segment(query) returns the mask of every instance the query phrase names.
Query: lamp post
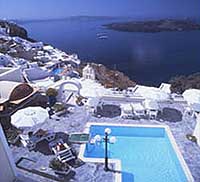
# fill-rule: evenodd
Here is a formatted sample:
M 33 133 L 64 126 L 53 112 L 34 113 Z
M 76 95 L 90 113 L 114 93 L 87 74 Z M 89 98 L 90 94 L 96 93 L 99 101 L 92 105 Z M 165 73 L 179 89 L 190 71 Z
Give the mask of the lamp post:
M 113 136 L 109 138 L 109 134 L 111 134 L 111 130 L 110 128 L 106 128 L 104 131 L 105 137 L 102 139 L 104 140 L 102 140 L 100 135 L 96 135 L 94 138 L 95 144 L 97 141 L 97 144 L 103 141 L 105 142 L 105 157 L 104 155 L 105 159 L 105 163 L 104 170 L 107 171 L 111 171 L 113 170 L 109 169 L 108 164 L 108 143 L 114 144 L 116 142 L 116 138 Z
M 108 144 L 109 140 L 108 136 L 111 132 L 111 129 L 110 128 L 106 128 L 104 132 L 105 132 L 105 139 L 104 137 L 105 143 L 105 165 L 104 169 L 105 171 L 109 171 L 108 162 Z

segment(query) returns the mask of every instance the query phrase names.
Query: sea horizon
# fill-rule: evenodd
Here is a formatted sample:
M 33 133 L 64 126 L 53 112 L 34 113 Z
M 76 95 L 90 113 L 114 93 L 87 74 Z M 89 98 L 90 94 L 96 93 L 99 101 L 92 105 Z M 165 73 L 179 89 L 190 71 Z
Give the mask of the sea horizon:
M 77 53 L 82 61 L 87 62 L 93 62 L 103 64 L 112 69 L 116 69 L 123 72 L 133 80 L 140 84 L 143 84 L 151 86 L 157 86 L 163 82 L 167 82 L 172 78 L 176 76 L 193 74 L 199 71 L 198 69 L 200 56 L 198 49 L 200 45 L 198 37 L 200 37 L 200 31 L 182 32 L 163 32 L 157 33 L 125 32 L 120 32 L 107 29 L 101 25 L 114 22 L 110 19 L 99 19 L 91 21 L 87 21 L 86 19 L 76 19 L 76 18 L 66 22 L 65 19 L 50 21 L 32 21 L 22 22 L 20 25 L 27 29 L 30 37 L 48 44 L 50 44 L 64 51 L 71 53 Z M 103 40 L 99 40 L 97 37 L 97 33 L 105 32 L 109 39 Z M 115 22 L 119 22 L 123 20 L 123 18 L 115 18 Z M 87 46 L 83 46 L 85 41 L 87 42 Z M 119 53 L 116 56 L 115 52 Z
M 0 139 L 0 159 L 3 163 L 0 167 L 0 182 L 5 181 L 35 182 L 42 181 L 107 182 L 196 182 L 200 182 L 200 64 L 200 0 L 175 0 L 164 1 L 156 0 L 152 1 L 130 0 L 117 1 L 113 0 L 70 0 L 44 0 L 40 1 L 30 0 L 22 0 L 18 1 L 2 0 L 0 4 Z
M 100 19 L 98 18 L 111 19 L 120 19 L 118 18 L 129 19 L 135 21 L 148 21 L 153 20 L 168 19 L 181 20 L 190 19 L 195 21 L 199 21 L 200 23 L 200 17 L 194 16 L 184 16 L 186 17 L 180 16 L 169 16 L 157 17 L 151 16 L 153 17 L 134 16 L 118 16 L 100 15 L 95 16 L 91 15 L 73 15 L 69 16 L 52 18 L 26 18 L 8 19 L 4 19 L 6 20 L 16 22 L 16 23 L 21 22 L 29 22 L 46 21 L 57 21 L 70 19 L 77 18 L 95 18 Z

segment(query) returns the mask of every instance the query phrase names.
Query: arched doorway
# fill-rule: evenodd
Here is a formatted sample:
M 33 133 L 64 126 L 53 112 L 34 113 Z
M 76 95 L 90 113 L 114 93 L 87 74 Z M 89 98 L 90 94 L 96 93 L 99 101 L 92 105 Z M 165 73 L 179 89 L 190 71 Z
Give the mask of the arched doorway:
M 77 95 L 75 96 L 80 96 L 80 91 L 82 87 L 80 83 L 77 81 L 65 81 L 59 85 L 58 95 L 57 97 L 58 101 L 63 102 L 67 102 L 72 96 Z

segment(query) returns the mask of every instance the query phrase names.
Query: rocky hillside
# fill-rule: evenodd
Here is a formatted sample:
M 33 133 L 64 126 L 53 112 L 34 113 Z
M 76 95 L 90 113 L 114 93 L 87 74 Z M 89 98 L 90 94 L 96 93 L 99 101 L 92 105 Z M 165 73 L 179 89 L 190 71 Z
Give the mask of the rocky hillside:
M 96 79 L 103 85 L 108 88 L 112 88 L 116 87 L 121 89 L 125 89 L 128 87 L 133 87 L 137 84 L 135 82 L 131 80 L 125 75 L 123 73 L 116 70 L 111 70 L 103 65 L 99 64 L 91 63 L 91 66 L 95 69 L 96 75 Z M 34 40 L 30 39 L 26 30 L 22 27 L 14 23 L 8 22 L 9 21 L 0 20 L 0 26 L 5 28 L 8 27 L 9 27 L 10 31 L 10 36 L 18 36 L 24 39 L 34 42 Z M 32 60 L 35 53 L 34 51 L 25 51 L 20 49 L 20 52 L 18 49 L 17 53 L 14 54 L 16 55 L 12 55 L 10 56 L 23 58 L 28 60 Z M 80 74 L 81 76 L 83 67 L 86 66 L 86 63 L 82 63 L 78 69 L 77 67 L 77 70 Z M 18 48 L 19 50 L 19 45 Z
M 9 35 L 12 36 L 18 36 L 22 38 L 26 39 L 28 38 L 28 34 L 26 30 L 22 27 L 14 23 L 2 20 L 0 20 L 0 26 L 4 28 L 9 27 L 10 31 Z
M 196 89 L 200 89 L 200 73 L 196 73 L 188 76 L 179 76 L 171 79 L 169 82 L 171 84 L 171 88 L 170 88 L 172 93 L 177 93 L 181 94 L 186 90 L 192 88 Z
M 180 20 L 166 19 L 162 19 L 164 20 L 150 21 L 136 21 L 117 23 L 113 23 L 105 25 L 104 26 L 110 29 L 117 30 L 117 31 L 136 32 L 149 32 L 153 33 L 153 32 L 172 31 L 185 31 L 200 30 L 200 24 L 197 23 L 190 20 Z
M 107 88 L 114 88 L 116 87 L 122 89 L 126 89 L 128 87 L 133 87 L 137 84 L 135 82 L 129 79 L 129 77 L 128 77 L 121 72 L 116 70 L 112 70 L 108 68 L 101 64 L 90 63 L 90 64 L 95 70 L 96 75 L 96 79 L 103 85 Z M 78 71 L 80 74 L 80 75 L 82 74 L 82 70 L 85 65 L 86 67 L 86 63 L 82 63 Z

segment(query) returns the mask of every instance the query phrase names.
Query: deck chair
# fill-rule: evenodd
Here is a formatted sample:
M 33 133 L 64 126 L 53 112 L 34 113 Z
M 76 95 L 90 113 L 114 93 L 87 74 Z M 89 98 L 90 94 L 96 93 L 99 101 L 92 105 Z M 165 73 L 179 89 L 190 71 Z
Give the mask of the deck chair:
M 21 134 L 19 135 L 20 139 L 21 142 L 24 147 L 27 147 L 29 141 L 29 137 L 30 136 Z
M 76 159 L 76 156 L 73 155 L 71 147 L 69 147 L 65 142 L 64 144 L 63 140 L 57 140 L 59 141 L 50 144 L 50 147 L 53 152 L 60 161 L 64 163 Z M 59 147 L 58 143 L 62 144 Z

